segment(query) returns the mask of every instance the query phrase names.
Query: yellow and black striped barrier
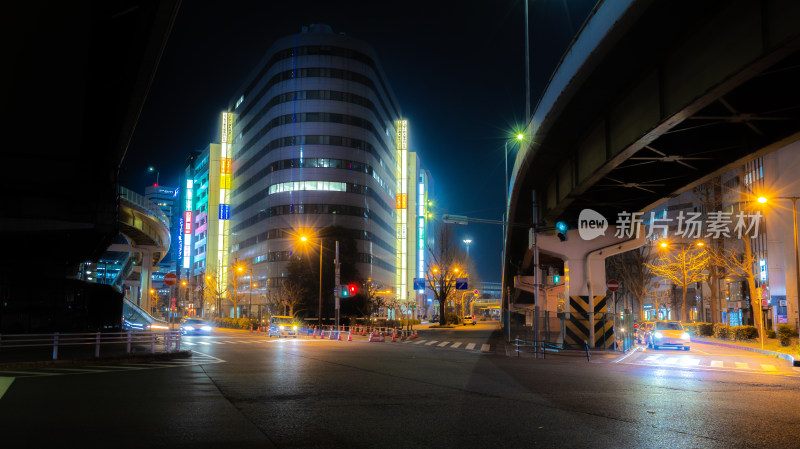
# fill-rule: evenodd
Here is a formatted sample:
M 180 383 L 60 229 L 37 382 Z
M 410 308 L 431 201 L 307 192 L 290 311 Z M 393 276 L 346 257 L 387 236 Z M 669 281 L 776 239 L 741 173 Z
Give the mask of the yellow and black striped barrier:
M 583 347 L 584 343 L 590 340 L 590 313 L 594 313 L 594 348 L 611 348 L 614 342 L 613 317 L 608 317 L 607 312 L 606 296 L 594 296 L 590 310 L 588 296 L 569 296 L 570 308 L 569 318 L 565 323 L 565 333 L 564 340 L 566 345 L 577 347 Z

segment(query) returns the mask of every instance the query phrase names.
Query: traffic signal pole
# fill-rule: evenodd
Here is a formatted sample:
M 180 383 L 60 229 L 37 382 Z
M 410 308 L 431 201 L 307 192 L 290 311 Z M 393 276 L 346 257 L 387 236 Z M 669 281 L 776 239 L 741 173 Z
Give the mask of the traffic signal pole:
M 334 291 L 335 299 L 335 317 L 336 323 L 337 337 L 340 327 L 340 301 L 341 289 L 339 288 L 340 284 L 340 271 L 339 248 L 339 243 L 337 239 L 335 247 L 335 287 Z

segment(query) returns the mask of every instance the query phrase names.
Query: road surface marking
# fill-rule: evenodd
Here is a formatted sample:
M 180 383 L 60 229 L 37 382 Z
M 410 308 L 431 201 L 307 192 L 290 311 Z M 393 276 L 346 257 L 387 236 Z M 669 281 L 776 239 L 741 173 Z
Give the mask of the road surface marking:
M 766 371 L 776 371 L 776 367 L 773 365 L 762 364 L 761 367 Z
M 186 341 L 181 342 L 181 345 L 190 346 L 196 345 L 194 344 L 196 343 L 191 343 Z
M 224 341 L 224 343 L 228 343 L 235 344 L 241 342 L 239 341 Z
M 439 347 L 443 347 L 449 344 L 451 342 L 443 342 L 437 345 Z
M 464 348 L 467 350 L 473 350 L 475 347 L 475 343 L 470 343 Z
M 666 364 L 676 364 L 678 360 L 678 358 L 676 357 L 671 357 L 664 360 L 665 365 Z
M 711 367 L 716 368 L 721 368 L 723 367 L 723 363 L 722 361 L 714 360 L 715 361 L 711 361 Z
M 489 352 L 490 350 L 490 345 L 488 344 L 483 344 L 481 348 L 481 351 L 484 352 Z
M 210 345 L 210 343 L 209 342 L 205 342 L 201 341 L 196 343 L 199 343 L 197 344 L 206 345 Z
M 695 366 L 699 365 L 700 361 L 700 359 L 694 358 L 685 358 L 680 361 L 680 365 L 683 366 Z
M 0 377 L 0 400 L 13 382 L 14 381 L 14 377 Z
M 644 360 L 647 361 L 654 361 L 660 357 L 662 356 L 660 355 L 651 355 Z
M 697 352 L 698 352 L 704 355 L 708 355 L 710 354 L 706 352 L 695 348 L 694 351 Z
M 750 369 L 749 364 L 740 362 L 734 362 L 736 366 L 737 369 Z
M 436 343 L 439 341 L 431 341 L 425 344 L 426 345 L 431 345 Z
M 421 344 L 427 341 L 428 340 L 420 340 L 414 343 L 415 344 Z
M 453 349 L 457 348 L 463 343 L 459 342 L 455 342 L 457 343 L 453 343 L 450 348 Z

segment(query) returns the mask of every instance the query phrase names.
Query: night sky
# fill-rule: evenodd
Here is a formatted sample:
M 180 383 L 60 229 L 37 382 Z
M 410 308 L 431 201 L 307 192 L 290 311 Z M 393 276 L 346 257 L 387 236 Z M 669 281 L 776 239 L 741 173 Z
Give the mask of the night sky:
M 219 117 L 268 48 L 278 38 L 299 32 L 302 26 L 321 22 L 373 46 L 399 104 L 401 114 L 409 120 L 409 150 L 419 153 L 423 166 L 431 171 L 434 181 L 434 210 L 438 217 L 445 213 L 500 220 L 503 212 L 504 192 L 504 141 L 524 126 L 525 95 L 524 70 L 524 3 L 520 1 L 433 1 L 422 2 L 342 1 L 244 1 L 211 2 L 184 0 L 163 55 L 150 92 L 120 172 L 120 184 L 143 193 L 145 185 L 155 183 L 155 176 L 146 169 L 151 164 L 159 170 L 160 185 L 176 186 L 188 154 L 218 140 Z M 593 0 L 531 0 L 529 5 L 531 48 L 531 106 L 532 110 L 560 58 L 597 1 Z M 456 228 L 458 241 L 471 238 L 470 252 L 484 281 L 500 282 L 502 237 L 500 225 L 472 224 Z M 509 160 L 509 171 L 513 165 L 513 151 Z

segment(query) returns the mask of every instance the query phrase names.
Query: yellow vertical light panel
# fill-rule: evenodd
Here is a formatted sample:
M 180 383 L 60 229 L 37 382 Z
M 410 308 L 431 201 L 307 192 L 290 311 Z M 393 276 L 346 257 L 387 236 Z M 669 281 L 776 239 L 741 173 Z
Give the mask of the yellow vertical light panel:
M 220 168 L 219 175 L 220 179 L 219 202 L 219 209 L 218 213 L 219 219 L 218 230 L 219 234 L 217 259 L 221 268 L 220 279 L 222 287 L 227 286 L 229 240 L 228 236 L 229 230 L 230 204 L 230 196 L 232 172 L 232 157 L 231 153 L 233 126 L 234 117 L 232 113 L 224 112 L 222 114 L 220 157 Z

